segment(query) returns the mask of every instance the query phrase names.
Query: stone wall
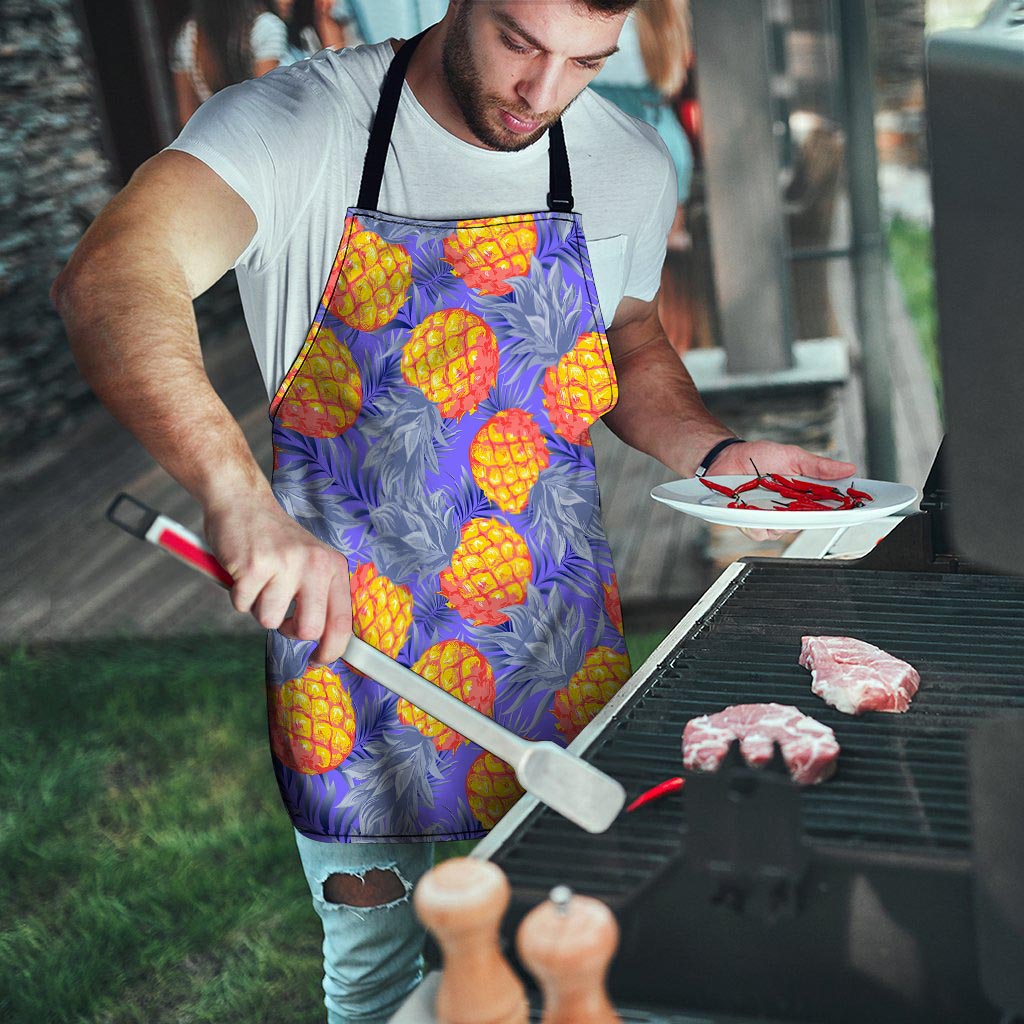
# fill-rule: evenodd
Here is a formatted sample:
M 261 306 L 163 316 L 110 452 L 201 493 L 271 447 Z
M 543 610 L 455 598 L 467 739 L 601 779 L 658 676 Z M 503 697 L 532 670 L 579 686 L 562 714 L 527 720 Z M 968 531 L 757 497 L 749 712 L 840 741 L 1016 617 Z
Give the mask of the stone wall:
M 72 14 L 71 0 L 4 0 L 0 6 L 0 304 L 0 458 L 9 459 L 56 432 L 71 428 L 91 401 L 90 391 L 75 369 L 60 321 L 48 302 L 48 287 L 67 259 L 85 228 L 113 192 L 110 167 L 103 153 L 96 97 L 83 57 L 84 41 Z

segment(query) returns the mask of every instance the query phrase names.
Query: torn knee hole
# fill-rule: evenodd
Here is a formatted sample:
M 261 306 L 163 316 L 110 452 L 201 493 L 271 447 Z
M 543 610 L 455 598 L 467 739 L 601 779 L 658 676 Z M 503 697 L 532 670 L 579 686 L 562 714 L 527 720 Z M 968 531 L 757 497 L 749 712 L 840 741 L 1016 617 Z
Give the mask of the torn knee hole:
M 371 869 L 363 875 L 332 874 L 324 881 L 323 888 L 324 899 L 328 902 L 355 907 L 373 907 L 387 904 L 406 896 L 405 885 L 395 871 L 390 869 Z

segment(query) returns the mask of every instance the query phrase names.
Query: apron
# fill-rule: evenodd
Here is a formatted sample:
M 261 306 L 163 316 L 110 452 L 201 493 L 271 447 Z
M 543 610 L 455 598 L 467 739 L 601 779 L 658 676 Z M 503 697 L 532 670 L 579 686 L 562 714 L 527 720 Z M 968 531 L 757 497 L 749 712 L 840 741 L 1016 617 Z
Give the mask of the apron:
M 422 34 L 403 45 L 388 69 L 371 132 L 357 206 L 347 211 L 339 249 L 306 341 L 270 405 L 274 451 L 273 491 L 286 512 L 322 541 L 348 556 L 354 634 L 522 737 L 568 745 L 630 675 L 611 556 L 603 530 L 589 426 L 616 404 L 617 386 L 579 216 L 573 212 L 568 159 L 560 121 L 549 129 L 550 181 L 546 211 L 445 221 L 399 218 L 376 209 L 406 67 Z M 307 663 L 315 643 L 288 640 L 272 629 L 268 635 L 267 689 L 270 738 L 278 786 L 295 828 L 310 839 L 328 842 L 464 840 L 482 837 L 523 794 L 510 766 L 340 661 L 326 667 Z

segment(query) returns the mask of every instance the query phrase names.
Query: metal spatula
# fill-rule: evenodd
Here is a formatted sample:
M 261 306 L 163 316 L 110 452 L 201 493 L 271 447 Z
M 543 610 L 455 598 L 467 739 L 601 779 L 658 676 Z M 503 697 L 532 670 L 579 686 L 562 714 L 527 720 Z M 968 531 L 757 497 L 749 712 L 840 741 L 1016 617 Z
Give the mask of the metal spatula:
M 359 639 L 352 636 L 342 657 L 348 664 L 512 766 L 521 785 L 531 795 L 590 833 L 605 832 L 623 807 L 626 795 L 622 784 L 550 741 L 531 741 L 523 739 Z M 181 525 L 126 494 L 120 494 L 107 511 L 107 518 L 132 534 L 154 544 L 229 588 L 233 579 L 219 563 L 203 540 Z

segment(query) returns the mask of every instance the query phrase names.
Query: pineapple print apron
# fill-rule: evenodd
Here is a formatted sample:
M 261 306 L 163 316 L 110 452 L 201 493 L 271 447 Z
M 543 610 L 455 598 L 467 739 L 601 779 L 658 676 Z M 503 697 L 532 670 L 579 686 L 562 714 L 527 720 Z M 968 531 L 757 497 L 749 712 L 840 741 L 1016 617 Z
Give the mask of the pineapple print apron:
M 403 78 L 418 37 L 404 44 L 388 70 L 372 129 L 358 204 L 347 211 L 337 256 L 303 347 L 273 400 L 274 492 L 286 512 L 349 560 L 354 633 L 522 737 L 568 744 L 629 676 L 616 583 L 602 524 L 589 426 L 617 401 L 616 381 L 578 213 L 572 213 L 569 168 L 561 123 L 550 128 L 550 208 L 539 212 L 439 222 L 392 216 L 376 209 Z M 478 838 L 494 825 L 522 794 L 511 767 L 340 661 L 326 667 L 307 664 L 313 645 L 269 632 L 267 687 L 271 746 L 279 788 L 297 831 L 324 842 L 457 840 Z

